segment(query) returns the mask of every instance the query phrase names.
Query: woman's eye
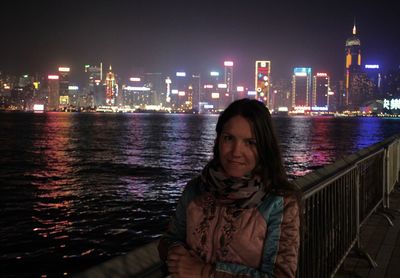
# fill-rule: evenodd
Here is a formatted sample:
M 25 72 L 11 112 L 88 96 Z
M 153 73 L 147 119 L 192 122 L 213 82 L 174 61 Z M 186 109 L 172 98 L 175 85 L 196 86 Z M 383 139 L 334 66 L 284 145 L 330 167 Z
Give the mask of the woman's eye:
M 223 137 L 224 141 L 228 141 L 232 140 L 233 137 L 230 135 L 224 135 Z
M 256 145 L 256 141 L 254 140 L 248 140 L 247 143 L 248 145 L 255 146 Z

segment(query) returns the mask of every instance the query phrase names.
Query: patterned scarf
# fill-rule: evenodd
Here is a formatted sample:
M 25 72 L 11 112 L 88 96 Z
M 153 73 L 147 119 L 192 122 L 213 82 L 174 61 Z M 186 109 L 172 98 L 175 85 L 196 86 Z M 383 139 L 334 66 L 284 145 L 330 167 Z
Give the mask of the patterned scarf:
M 240 178 L 226 176 L 223 172 L 218 169 L 218 166 L 212 165 L 215 163 L 209 162 L 202 171 L 201 179 L 206 190 L 212 193 L 221 204 L 238 208 L 249 208 L 257 206 L 262 200 L 266 194 L 265 190 L 260 178 L 256 176 L 247 175 Z

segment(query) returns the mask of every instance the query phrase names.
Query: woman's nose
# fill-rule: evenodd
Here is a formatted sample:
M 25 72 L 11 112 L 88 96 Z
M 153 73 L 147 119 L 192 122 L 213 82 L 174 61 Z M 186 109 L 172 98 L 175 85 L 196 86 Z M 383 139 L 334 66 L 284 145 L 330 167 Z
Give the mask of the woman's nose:
M 239 156 L 241 153 L 241 146 L 240 142 L 236 142 L 238 141 L 234 142 L 233 146 L 232 147 L 232 154 L 236 156 Z

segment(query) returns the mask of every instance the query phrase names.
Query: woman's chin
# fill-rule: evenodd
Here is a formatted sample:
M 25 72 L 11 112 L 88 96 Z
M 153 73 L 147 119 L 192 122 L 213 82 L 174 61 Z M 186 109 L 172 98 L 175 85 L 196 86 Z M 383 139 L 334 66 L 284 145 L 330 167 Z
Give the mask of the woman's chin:
M 245 176 L 246 174 L 245 172 L 232 169 L 231 169 L 227 171 L 225 171 L 225 174 L 230 177 L 237 178 L 241 178 Z

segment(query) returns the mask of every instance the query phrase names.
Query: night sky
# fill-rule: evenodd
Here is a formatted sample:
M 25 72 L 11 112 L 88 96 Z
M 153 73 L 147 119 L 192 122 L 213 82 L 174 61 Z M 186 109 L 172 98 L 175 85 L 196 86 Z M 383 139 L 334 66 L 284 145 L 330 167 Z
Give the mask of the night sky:
M 249 86 L 253 85 L 254 60 L 271 60 L 273 78 L 289 78 L 294 66 L 308 66 L 313 68 L 313 72 L 327 72 L 335 80 L 342 79 L 345 40 L 350 37 L 355 17 L 363 52 L 363 63 L 378 64 L 385 68 L 394 68 L 400 64 L 400 10 L 394 1 L 374 1 L 372 5 L 363 1 L 232 1 L 167 1 L 117 1 L 54 1 L 13 1 L 8 8 L 2 8 L 0 19 L 2 35 L 0 46 L 0 71 L 12 73 L 55 73 L 59 65 L 70 66 L 73 72 L 83 71 L 83 64 L 112 64 L 114 71 L 122 78 L 145 72 L 159 72 L 171 74 L 178 70 L 205 74 L 212 70 L 223 70 L 223 60 L 231 60 L 235 62 L 234 75 L 235 82 Z

